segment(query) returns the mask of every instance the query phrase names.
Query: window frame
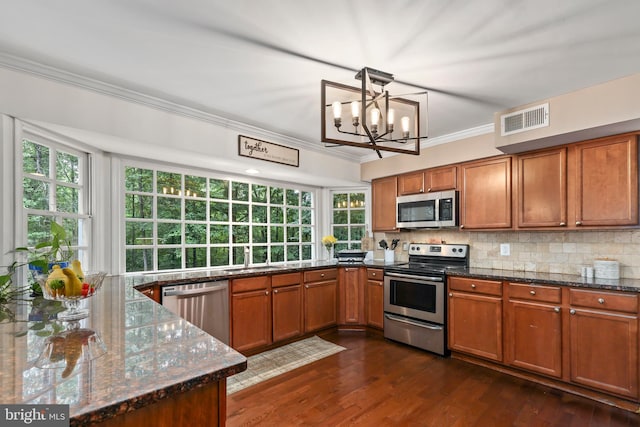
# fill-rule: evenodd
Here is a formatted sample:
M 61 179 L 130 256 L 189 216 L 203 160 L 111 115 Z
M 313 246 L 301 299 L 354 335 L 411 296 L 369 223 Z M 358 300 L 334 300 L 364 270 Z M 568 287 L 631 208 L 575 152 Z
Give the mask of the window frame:
M 15 200 L 14 220 L 15 226 L 15 246 L 25 246 L 28 241 L 28 215 L 41 215 L 50 217 L 60 224 L 63 219 L 78 220 L 78 243 L 70 246 L 78 259 L 92 270 L 98 270 L 100 266 L 96 264 L 95 254 L 92 250 L 92 243 L 94 232 L 93 215 L 94 201 L 93 157 L 95 152 L 89 151 L 83 144 L 42 129 L 28 123 L 15 119 L 14 130 L 14 142 L 15 164 L 14 177 L 16 185 L 14 194 Z M 49 148 L 49 176 L 45 178 L 24 172 L 24 164 L 23 143 L 24 139 Z M 25 178 L 40 180 L 54 185 L 49 185 L 49 205 L 47 209 L 24 208 L 24 188 L 22 184 Z M 60 152 L 67 153 L 78 157 L 78 184 L 71 184 L 60 180 L 55 176 L 56 166 L 56 154 Z M 76 188 L 78 192 L 78 213 L 56 211 L 56 188 L 60 185 Z M 23 271 L 21 276 L 17 277 L 20 283 L 26 280 Z
M 370 206 L 371 196 L 369 187 L 355 187 L 351 188 L 330 189 L 329 193 L 329 215 L 329 226 L 330 234 L 337 238 L 335 231 L 335 227 L 348 227 L 349 240 L 342 240 L 338 239 L 335 246 L 337 251 L 342 250 L 341 246 L 346 244 L 348 249 L 358 250 L 362 250 L 362 239 L 358 240 L 352 239 L 352 227 L 359 226 L 364 226 L 363 237 L 369 237 L 370 233 L 369 221 L 370 215 Z M 348 204 L 343 207 L 338 207 L 334 206 L 334 197 L 340 194 L 347 194 L 347 203 L 349 203 L 352 194 L 363 194 L 363 206 L 351 206 Z M 364 210 L 364 223 L 351 223 L 351 210 L 360 210 Z M 347 216 L 347 224 L 334 224 L 334 215 L 335 211 L 345 211 Z M 357 247 L 352 246 L 355 244 Z
M 187 168 L 180 165 L 149 161 L 119 156 L 119 170 L 115 171 L 121 183 L 119 190 L 121 201 L 118 217 L 121 238 L 119 264 L 119 271 L 124 275 L 181 271 L 193 271 L 205 269 L 222 269 L 242 265 L 234 256 L 234 248 L 238 253 L 246 246 L 250 246 L 249 263 L 255 266 L 307 261 L 303 256 L 304 247 L 308 247 L 309 261 L 314 260 L 317 252 L 318 233 L 319 189 L 314 187 L 292 183 L 257 179 L 250 177 L 233 175 L 199 168 Z M 158 191 L 157 171 L 180 174 L 183 191 L 186 176 L 206 177 L 206 194 L 202 196 L 198 194 L 197 200 L 205 201 L 206 216 L 204 220 L 196 220 L 186 219 L 184 206 L 187 196 L 183 194 L 172 196 L 181 199 L 181 219 L 159 220 L 156 210 L 158 197 L 164 197 L 162 191 Z M 153 212 L 151 218 L 130 218 L 126 216 L 125 203 L 128 194 L 136 193 L 126 189 L 126 168 L 139 168 L 153 171 L 151 193 L 143 193 L 152 196 Z M 127 243 L 127 222 L 152 222 L 152 243 L 144 245 L 131 245 Z M 148 270 L 127 271 L 127 253 L 128 249 L 147 249 L 152 251 L 152 267 Z M 169 245 L 160 245 L 158 241 L 158 222 L 163 223 L 181 223 L 181 242 Z M 158 249 L 181 248 L 180 269 L 161 269 L 158 260 Z M 187 243 L 185 228 L 190 224 L 205 224 L 206 234 L 206 243 Z M 186 267 L 186 251 L 192 248 L 206 248 L 206 266 Z M 288 190 L 311 193 L 311 207 L 305 207 L 301 198 L 296 206 L 287 206 L 286 195 Z M 210 180 L 227 181 L 229 185 L 227 198 L 223 199 L 211 197 Z M 223 243 L 211 243 L 211 229 L 212 225 L 227 225 L 229 230 L 228 241 Z M 229 204 L 227 210 L 229 216 L 227 221 L 212 221 L 211 216 L 211 205 L 216 202 Z M 212 248 L 229 248 L 227 265 L 212 265 Z M 233 226 L 244 226 L 248 227 L 249 243 L 233 243 Z M 248 200 L 233 200 L 233 183 L 248 185 Z M 233 221 L 233 204 L 240 206 L 248 205 L 248 221 Z M 254 206 L 264 206 L 267 211 L 267 222 L 253 223 Z M 267 192 L 266 201 L 253 201 L 253 185 L 266 187 Z M 270 197 L 270 188 L 279 188 L 283 190 L 284 199 L 282 204 L 272 203 Z M 254 227 L 266 227 L 267 242 L 253 242 Z M 271 222 L 271 207 L 283 207 L 283 223 Z M 283 227 L 283 242 L 273 242 L 271 236 L 272 226 Z M 298 237 L 297 242 L 287 242 L 287 227 L 297 227 Z M 257 247 L 266 247 L 266 261 L 260 262 L 253 257 Z M 272 256 L 272 248 L 282 246 L 284 251 L 284 259 L 273 261 Z M 298 222 L 287 223 L 287 209 L 297 210 Z M 287 259 L 287 250 L 296 246 L 299 255 L 297 259 Z M 303 229 L 308 226 L 311 230 L 309 242 L 302 242 Z M 303 210 L 310 211 L 310 224 L 301 224 Z

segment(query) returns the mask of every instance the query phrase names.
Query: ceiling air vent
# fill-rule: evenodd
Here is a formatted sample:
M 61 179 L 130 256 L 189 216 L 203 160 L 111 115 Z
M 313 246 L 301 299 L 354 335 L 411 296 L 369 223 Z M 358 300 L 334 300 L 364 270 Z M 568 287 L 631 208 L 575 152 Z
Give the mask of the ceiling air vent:
M 544 104 L 518 111 L 505 114 L 501 116 L 501 136 L 505 136 L 542 127 L 549 126 L 549 103 Z

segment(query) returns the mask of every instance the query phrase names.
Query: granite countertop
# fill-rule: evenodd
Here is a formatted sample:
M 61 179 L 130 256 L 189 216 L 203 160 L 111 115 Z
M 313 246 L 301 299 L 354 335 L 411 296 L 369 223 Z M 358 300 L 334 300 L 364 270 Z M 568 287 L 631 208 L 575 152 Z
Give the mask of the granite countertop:
M 640 279 L 620 279 L 616 280 L 593 278 L 585 278 L 578 275 L 516 271 L 495 269 L 477 268 L 451 270 L 447 272 L 447 276 L 470 277 L 492 280 L 509 281 L 544 285 L 545 284 L 605 290 L 609 290 L 633 292 L 640 292 Z
M 13 321 L 0 322 L 0 401 L 4 404 L 70 404 L 71 425 L 99 421 L 136 409 L 177 393 L 183 392 L 203 384 L 217 381 L 245 370 L 247 361 L 244 356 L 184 320 L 135 290 L 123 277 L 108 277 L 96 295 L 83 301 L 81 305 L 89 308 L 89 316 L 76 323 L 58 321 L 54 313 L 60 310 L 60 303 L 39 298 L 4 307 L 4 312 L 13 315 Z M 57 360 L 62 367 L 53 369 L 35 367 L 48 340 L 57 339 L 74 327 L 101 339 L 106 347 L 106 353 L 82 364 L 79 360 L 68 373 L 64 366 L 69 363 L 64 356 L 51 356 L 43 360 Z
M 137 275 L 128 275 L 125 279 L 127 283 L 136 287 L 151 284 L 166 285 L 179 283 L 184 284 L 201 282 L 204 280 L 213 281 L 267 274 L 276 274 L 335 267 L 358 266 L 374 268 L 382 268 L 393 265 L 401 264 L 404 262 L 386 262 L 383 260 L 369 260 L 362 262 L 343 262 L 323 260 L 316 261 L 306 261 L 266 266 L 245 267 L 230 267 L 222 269 L 218 268 L 185 271 L 169 272 L 144 273 Z

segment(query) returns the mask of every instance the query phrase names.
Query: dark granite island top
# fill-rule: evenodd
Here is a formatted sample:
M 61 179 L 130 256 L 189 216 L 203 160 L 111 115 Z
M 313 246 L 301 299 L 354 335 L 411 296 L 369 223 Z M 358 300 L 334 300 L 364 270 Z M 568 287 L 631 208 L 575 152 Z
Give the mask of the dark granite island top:
M 61 330 L 71 328 L 70 322 L 62 322 L 43 313 L 60 303 L 39 299 L 7 307 L 15 317 L 15 321 L 3 321 L 0 325 L 0 404 L 70 404 L 71 426 L 106 420 L 221 380 L 246 369 L 247 358 L 164 308 L 138 292 L 121 277 L 108 277 L 96 295 L 82 302 L 90 311 L 88 317 L 79 321 L 79 328 L 92 330 L 101 338 L 107 349 L 106 353 L 95 359 L 84 363 L 77 362 L 71 372 L 63 378 L 65 368 L 45 369 L 35 366 L 48 338 Z

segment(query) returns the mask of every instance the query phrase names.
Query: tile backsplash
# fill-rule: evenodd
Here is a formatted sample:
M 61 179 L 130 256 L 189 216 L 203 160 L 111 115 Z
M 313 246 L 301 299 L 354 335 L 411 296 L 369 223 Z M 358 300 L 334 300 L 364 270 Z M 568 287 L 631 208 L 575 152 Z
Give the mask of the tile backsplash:
M 535 231 L 462 232 L 455 230 L 418 230 L 395 233 L 375 233 L 374 237 L 376 249 L 373 258 L 380 259 L 384 258 L 384 254 L 377 244 L 379 240 L 398 238 L 401 242 L 396 250 L 396 260 L 407 260 L 408 252 L 403 249 L 403 243 L 441 243 L 470 244 L 470 267 L 580 275 L 582 266 L 592 266 L 595 259 L 607 258 L 618 261 L 620 265 L 620 278 L 640 279 L 640 229 L 629 230 L 603 231 Z M 509 255 L 501 255 L 500 244 L 509 244 Z

